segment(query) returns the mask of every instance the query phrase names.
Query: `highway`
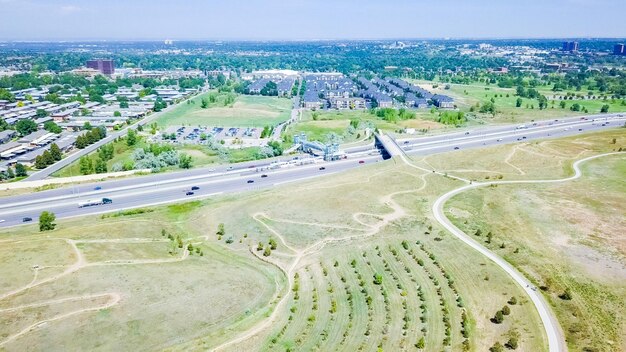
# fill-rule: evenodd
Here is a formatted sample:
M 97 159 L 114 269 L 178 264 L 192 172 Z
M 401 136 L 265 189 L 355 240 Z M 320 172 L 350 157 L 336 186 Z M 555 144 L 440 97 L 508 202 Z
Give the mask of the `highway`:
M 147 176 L 72 186 L 17 196 L 0 198 L 0 227 L 22 225 L 24 217 L 30 217 L 36 222 L 41 211 L 46 210 L 54 212 L 58 218 L 81 216 L 208 197 L 212 195 L 263 189 L 289 182 L 293 182 L 343 171 L 382 161 L 382 155 L 371 145 L 346 149 L 347 159 L 330 162 L 319 161 L 313 164 L 274 169 L 269 169 L 270 163 L 277 159 L 243 163 L 230 166 L 222 166 L 214 168 L 202 168 L 172 173 L 155 174 Z M 537 122 L 537 126 L 529 126 L 525 129 L 518 129 L 519 125 L 485 127 L 459 132 L 396 141 L 408 155 L 421 156 L 453 151 L 484 147 L 533 140 L 568 136 L 605 129 L 623 126 L 626 117 L 615 115 L 603 115 L 601 120 L 575 118 Z M 105 197 L 112 199 L 114 203 L 89 207 L 79 208 L 77 203 L 90 199 L 100 199 Z M 192 195 L 185 195 L 193 186 L 201 187 Z M 292 160 L 292 157 L 281 157 L 283 161 Z

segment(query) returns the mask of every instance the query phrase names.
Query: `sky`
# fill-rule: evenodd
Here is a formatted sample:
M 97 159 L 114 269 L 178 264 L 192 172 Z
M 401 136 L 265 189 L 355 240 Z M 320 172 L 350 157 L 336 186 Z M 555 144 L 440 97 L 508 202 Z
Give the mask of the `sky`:
M 626 1 L 622 0 L 350 0 L 0 0 L 0 40 L 247 40 L 381 39 L 414 38 L 584 38 L 601 37 L 605 38 L 626 37 Z

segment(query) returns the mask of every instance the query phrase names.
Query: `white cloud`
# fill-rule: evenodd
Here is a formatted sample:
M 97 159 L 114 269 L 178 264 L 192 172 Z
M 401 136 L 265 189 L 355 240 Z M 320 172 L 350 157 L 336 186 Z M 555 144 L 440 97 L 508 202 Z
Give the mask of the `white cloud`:
M 64 5 L 60 7 L 60 9 L 61 13 L 65 14 L 69 14 L 81 11 L 81 8 L 77 6 L 71 5 Z

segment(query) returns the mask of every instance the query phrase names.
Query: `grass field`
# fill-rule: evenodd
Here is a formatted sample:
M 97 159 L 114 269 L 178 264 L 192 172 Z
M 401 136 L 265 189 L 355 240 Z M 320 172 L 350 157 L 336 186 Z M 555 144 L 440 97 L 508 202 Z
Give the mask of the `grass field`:
M 426 129 L 440 129 L 446 127 L 438 123 L 432 121 L 433 117 L 428 112 L 422 111 L 418 111 L 416 119 L 399 121 L 396 123 L 391 123 L 383 120 L 377 117 L 366 110 L 344 110 L 340 111 L 334 110 L 313 112 L 307 110 L 303 111 L 301 122 L 288 126 L 287 133 L 294 134 L 305 133 L 310 140 L 317 140 L 325 142 L 328 134 L 333 133 L 341 137 L 344 143 L 350 143 L 360 139 L 364 136 L 364 127 L 369 126 L 386 131 L 399 133 L 401 129 L 405 128 Z M 359 128 L 350 133 L 349 128 L 351 119 L 360 121 Z
M 609 112 L 626 112 L 626 105 L 623 105 L 621 100 L 604 100 L 600 99 L 588 100 L 575 99 L 566 101 L 566 106 L 563 110 L 559 105 L 558 95 L 565 94 L 561 92 L 553 92 L 547 88 L 537 89 L 549 99 L 548 108 L 543 110 L 539 109 L 537 100 L 524 98 L 521 108 L 516 107 L 517 96 L 515 88 L 500 88 L 496 85 L 485 85 L 481 83 L 467 84 L 450 84 L 450 89 L 444 89 L 446 84 L 426 81 L 413 81 L 421 86 L 436 94 L 444 94 L 453 97 L 459 109 L 468 112 L 470 107 L 478 103 L 483 104 L 490 101 L 493 97 L 498 112 L 495 117 L 489 114 L 482 114 L 476 113 L 477 120 L 468 123 L 508 123 L 527 122 L 531 120 L 555 118 L 568 116 L 585 115 L 585 113 L 571 111 L 570 107 L 575 103 L 587 108 L 590 114 L 598 114 L 603 104 L 610 105 Z M 437 89 L 432 87 L 438 85 Z
M 0 296 L 0 349 L 29 350 L 45 344 L 71 350 L 101 350 L 122 349 L 184 351 L 188 350 L 269 351 L 329 350 L 374 351 L 416 350 L 423 337 L 426 351 L 488 350 L 496 342 L 504 343 L 512 336 L 518 337 L 520 351 L 547 351 L 543 327 L 534 306 L 505 272 L 438 226 L 431 213 L 432 203 L 444 193 L 464 183 L 392 160 L 335 175 L 267 189 L 158 208 L 143 215 L 89 218 L 59 221 L 58 229 L 41 235 L 33 225 L 1 231 Z M 611 279 L 626 272 L 615 263 L 624 253 L 618 229 L 623 227 L 623 157 L 597 161 L 584 167 L 589 176 L 574 192 L 571 184 L 525 187 L 501 186 L 459 195 L 448 204 L 448 213 L 461 229 L 474 230 L 479 227 L 496 233 L 489 248 L 505 257 L 540 285 L 549 284 L 546 296 L 556 311 L 572 349 L 622 350 L 623 283 Z M 476 178 L 502 174 L 504 179 L 558 178 L 568 174 L 572 160 L 612 150 L 626 142 L 623 129 L 579 137 L 438 155 L 412 161 L 417 165 L 436 165 L 440 171 Z M 506 305 L 511 310 L 501 324 L 492 323 L 491 318 Z M 567 287 L 571 287 L 573 299 L 565 302 L 557 297 Z M 597 259 L 614 270 L 600 278 Z M 585 226 L 564 223 L 581 217 L 587 220 Z M 555 229 L 549 226 L 554 216 L 559 218 Z M 545 240 L 546 233 L 560 241 Z
M 452 198 L 447 211 L 458 227 L 471 234 L 481 229 L 484 242 L 486 233 L 493 232 L 493 239 L 488 246 L 524 272 L 540 287 L 556 311 L 571 350 L 622 351 L 626 343 L 626 326 L 621 318 L 626 315 L 626 243 L 621 235 L 626 225 L 624 221 L 626 159 L 623 154 L 594 160 L 583 165 L 584 178 L 567 183 L 544 185 L 503 185 L 467 192 Z M 626 132 L 618 130 L 565 140 L 552 141 L 516 148 L 514 153 L 495 150 L 484 157 L 476 155 L 467 159 L 472 161 L 449 167 L 472 168 L 467 164 L 485 165 L 493 170 L 492 174 L 504 174 L 505 178 L 526 178 L 533 179 L 566 177 L 571 174 L 571 161 L 586 156 L 611 151 L 626 144 Z M 454 174 L 477 177 L 475 171 L 456 171 Z M 489 161 L 503 157 L 509 160 L 510 165 Z M 567 288 L 571 293 L 571 300 L 559 298 Z M 514 173 L 515 168 L 527 172 L 524 176 Z M 613 137 L 618 141 L 612 145 Z
M 263 127 L 269 125 L 275 125 L 289 119 L 291 113 L 292 103 L 290 99 L 271 97 L 243 95 L 237 95 L 233 104 L 225 105 L 226 94 L 219 94 L 215 92 L 209 92 L 192 99 L 192 103 L 183 103 L 174 109 L 163 114 L 156 120 L 159 126 L 179 126 L 183 125 L 196 126 L 237 127 Z M 201 102 L 203 98 L 207 98 L 211 94 L 217 94 L 217 101 L 211 104 L 205 109 L 201 108 Z

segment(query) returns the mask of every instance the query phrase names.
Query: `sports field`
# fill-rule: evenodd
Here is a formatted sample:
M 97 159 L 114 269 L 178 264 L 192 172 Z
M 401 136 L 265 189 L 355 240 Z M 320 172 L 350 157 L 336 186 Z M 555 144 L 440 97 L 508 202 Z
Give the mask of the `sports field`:
M 161 126 L 179 126 L 183 125 L 196 126 L 231 127 L 257 127 L 272 126 L 289 119 L 291 113 L 292 101 L 284 98 L 230 94 L 235 97 L 233 103 L 227 104 L 226 99 L 229 94 L 209 92 L 192 99 L 190 103 L 183 103 L 160 116 L 156 121 Z M 214 95 L 216 99 L 215 103 L 210 103 L 206 109 L 201 107 L 202 98 L 208 99 L 209 95 Z

